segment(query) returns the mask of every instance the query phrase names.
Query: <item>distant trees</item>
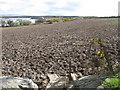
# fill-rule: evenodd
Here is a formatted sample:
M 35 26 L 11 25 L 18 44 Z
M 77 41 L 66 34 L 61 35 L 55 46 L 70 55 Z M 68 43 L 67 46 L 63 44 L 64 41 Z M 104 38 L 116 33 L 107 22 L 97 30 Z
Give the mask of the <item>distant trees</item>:
M 49 24 L 53 24 L 53 21 L 49 20 L 46 20 L 46 23 Z
M 15 21 L 9 20 L 6 21 L 2 20 L 0 22 L 1 27 L 8 27 L 21 26 L 26 26 L 31 24 L 32 22 L 28 20 L 25 20 L 19 19 Z
M 75 20 L 79 19 L 79 17 L 54 17 L 54 16 L 51 18 L 47 18 L 41 17 L 40 19 L 40 17 L 36 19 L 35 23 L 34 24 L 42 24 L 40 23 L 45 24 L 51 24 L 59 22 L 63 22 Z M 16 21 L 10 20 L 1 20 L 0 22 L 0 26 L 3 27 L 12 27 L 21 26 L 25 26 L 33 24 L 31 21 L 28 20 L 18 19 Z M 10 19 L 11 19 L 11 18 L 10 17 Z
M 17 19 L 16 24 L 17 22 L 17 25 L 23 26 L 30 25 L 32 22 L 28 20 Z
M 3 28 L 4 27 L 8 24 L 3 20 L 0 20 L 0 24 Z
M 58 22 L 62 22 L 71 21 L 79 19 L 79 17 L 56 17 L 54 18 L 47 18 L 49 19 L 44 18 L 40 18 L 35 21 L 35 24 L 43 23 L 44 24 L 52 24 Z
M 15 26 L 15 24 L 12 20 L 8 20 L 7 23 L 9 27 L 11 27 Z
M 44 23 L 45 21 L 45 20 L 41 18 L 35 21 L 36 24 L 40 23 Z

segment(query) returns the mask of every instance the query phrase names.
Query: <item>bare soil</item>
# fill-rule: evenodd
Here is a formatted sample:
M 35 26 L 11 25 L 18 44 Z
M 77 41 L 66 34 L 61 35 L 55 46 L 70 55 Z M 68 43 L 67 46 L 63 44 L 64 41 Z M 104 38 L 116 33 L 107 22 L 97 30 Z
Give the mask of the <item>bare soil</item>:
M 60 75 L 66 75 L 69 71 L 69 63 L 71 60 L 71 72 L 76 73 L 76 72 L 80 72 L 84 75 L 89 75 L 98 74 L 104 72 L 106 68 L 106 64 L 104 60 L 100 59 L 94 60 L 94 56 L 96 55 L 96 47 L 89 48 L 91 44 L 90 41 L 91 38 L 98 39 L 96 38 L 101 38 L 107 48 L 109 49 L 108 52 L 110 56 L 110 60 L 114 60 L 118 57 L 116 57 L 117 53 L 118 29 L 117 19 L 111 18 L 107 19 L 106 18 L 102 19 L 83 19 L 61 23 L 47 24 L 34 25 L 25 27 L 21 27 L 5 28 L 2 29 L 2 48 L 3 55 L 2 60 L 3 65 L 2 74 L 5 75 L 9 75 L 23 77 L 28 77 L 33 79 L 33 81 L 41 81 L 47 78 L 41 75 L 47 75 L 48 73 L 52 73 Z

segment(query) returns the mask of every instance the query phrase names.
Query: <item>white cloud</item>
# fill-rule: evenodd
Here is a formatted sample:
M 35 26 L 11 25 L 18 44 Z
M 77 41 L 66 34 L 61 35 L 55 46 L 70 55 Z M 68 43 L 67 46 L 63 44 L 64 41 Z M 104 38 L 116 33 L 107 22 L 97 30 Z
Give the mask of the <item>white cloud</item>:
M 69 15 L 72 16 L 70 15 L 78 16 L 76 15 L 81 16 L 111 16 L 118 15 L 118 1 L 120 0 L 0 0 L 0 14 L 12 14 L 29 15 L 40 15 L 38 16 L 43 15 Z
M 79 11 L 84 15 L 93 15 L 102 16 L 117 15 L 118 11 L 118 1 L 120 0 L 81 0 L 81 5 L 82 3 L 81 9 Z

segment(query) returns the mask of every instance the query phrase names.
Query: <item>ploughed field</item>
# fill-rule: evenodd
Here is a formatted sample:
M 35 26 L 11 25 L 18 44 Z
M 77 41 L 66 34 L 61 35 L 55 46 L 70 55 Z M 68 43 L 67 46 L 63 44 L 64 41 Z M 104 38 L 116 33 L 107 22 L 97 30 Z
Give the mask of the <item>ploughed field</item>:
M 2 35 L 2 50 L 3 54 L 2 59 L 3 63 L 2 74 L 5 75 L 9 75 L 23 77 L 28 77 L 33 79 L 33 81 L 40 81 L 45 79 L 46 78 L 42 76 L 47 74 L 49 73 L 61 75 L 65 75 L 68 74 L 69 70 L 69 63 L 71 60 L 71 72 L 73 73 L 80 72 L 84 75 L 88 75 L 97 74 L 101 73 L 105 71 L 106 65 L 105 61 L 103 59 L 99 59 L 95 60 L 94 58 L 96 55 L 97 49 L 96 45 L 91 47 L 91 44 L 90 39 L 95 38 L 93 39 L 100 38 L 101 38 L 105 45 L 105 46 L 109 48 L 108 53 L 109 51 L 110 59 L 115 61 L 117 53 L 116 45 L 118 38 L 117 32 L 118 34 L 117 27 L 118 29 L 117 19 L 112 18 L 106 19 L 107 18 L 102 19 L 83 19 L 61 23 L 47 24 L 34 25 L 32 26 L 19 27 L 3 28 Z

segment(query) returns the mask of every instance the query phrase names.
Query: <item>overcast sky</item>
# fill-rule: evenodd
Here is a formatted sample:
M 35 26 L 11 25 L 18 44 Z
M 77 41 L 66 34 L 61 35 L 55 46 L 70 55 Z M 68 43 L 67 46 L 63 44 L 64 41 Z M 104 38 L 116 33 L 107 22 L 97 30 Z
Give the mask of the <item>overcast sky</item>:
M 26 15 L 42 16 L 45 15 L 56 15 L 73 16 L 117 16 L 118 14 L 118 3 L 120 0 L 0 0 L 0 14 L 9 14 Z

